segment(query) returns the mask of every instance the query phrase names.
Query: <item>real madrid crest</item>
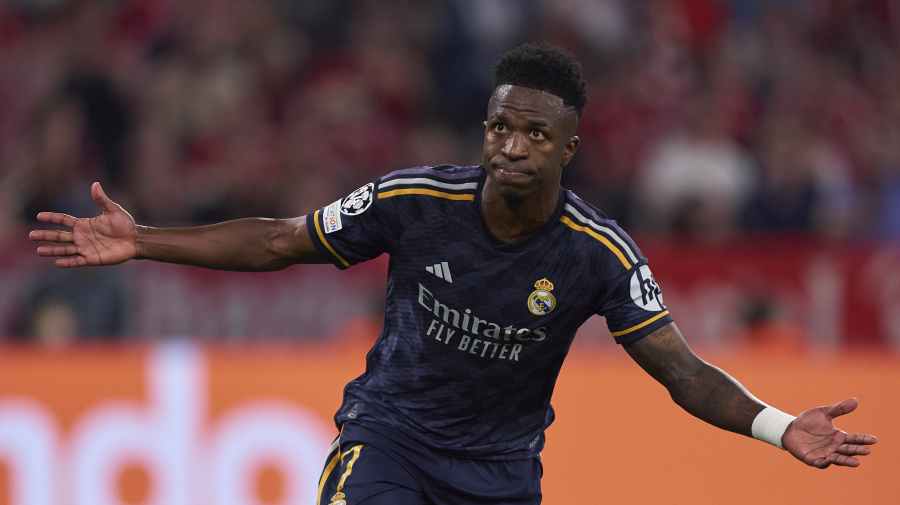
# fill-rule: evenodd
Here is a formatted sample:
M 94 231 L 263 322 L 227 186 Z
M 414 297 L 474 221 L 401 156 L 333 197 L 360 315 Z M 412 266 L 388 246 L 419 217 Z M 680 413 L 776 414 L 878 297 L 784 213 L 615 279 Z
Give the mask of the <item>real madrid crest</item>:
M 345 496 L 345 494 L 341 492 L 337 492 L 331 499 L 331 501 L 330 505 L 346 505 L 346 501 L 344 500 Z
M 553 295 L 550 293 L 554 288 L 553 284 L 545 277 L 534 284 L 535 290 L 530 295 L 528 299 L 528 309 L 532 314 L 540 316 L 545 315 L 552 311 L 556 305 L 556 301 Z

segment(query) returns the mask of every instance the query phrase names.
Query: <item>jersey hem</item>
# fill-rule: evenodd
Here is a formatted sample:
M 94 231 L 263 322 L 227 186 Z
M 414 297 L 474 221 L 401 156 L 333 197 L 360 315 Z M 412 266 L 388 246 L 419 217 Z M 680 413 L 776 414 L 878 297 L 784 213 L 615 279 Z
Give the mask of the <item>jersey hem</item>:
M 308 214 L 306 218 L 307 222 L 307 228 L 314 245 L 324 257 L 329 259 L 336 267 L 342 270 L 349 268 L 352 265 L 335 251 L 324 236 L 320 222 L 319 217 L 321 210 L 317 210 Z
M 671 315 L 666 311 L 649 320 L 642 325 L 638 325 L 635 330 L 619 336 L 614 337 L 616 343 L 621 345 L 633 343 L 667 325 L 673 322 Z

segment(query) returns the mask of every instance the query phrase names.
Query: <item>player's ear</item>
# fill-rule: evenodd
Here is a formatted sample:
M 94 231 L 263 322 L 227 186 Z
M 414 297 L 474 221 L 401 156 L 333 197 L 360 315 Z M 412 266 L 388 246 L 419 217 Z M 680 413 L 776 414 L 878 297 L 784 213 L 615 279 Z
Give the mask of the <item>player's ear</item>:
M 572 135 L 566 143 L 564 150 L 563 156 L 561 162 L 561 166 L 563 167 L 567 166 L 571 159 L 574 155 L 576 151 L 580 141 L 580 137 Z

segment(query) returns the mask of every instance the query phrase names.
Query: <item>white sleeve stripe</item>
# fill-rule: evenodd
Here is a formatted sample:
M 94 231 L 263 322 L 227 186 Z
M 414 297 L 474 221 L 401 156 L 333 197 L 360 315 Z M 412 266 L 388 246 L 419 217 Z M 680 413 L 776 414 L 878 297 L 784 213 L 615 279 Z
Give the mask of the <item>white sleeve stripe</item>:
M 638 263 L 638 259 L 632 247 L 617 233 L 612 229 L 601 225 L 587 218 L 582 214 L 573 205 L 566 203 L 565 210 L 569 212 L 578 222 L 599 232 L 614 240 L 628 255 L 632 263 Z
M 477 189 L 478 182 L 459 183 L 448 183 L 426 178 L 399 178 L 383 182 L 379 185 L 379 190 L 400 185 L 421 185 L 435 187 L 450 190 L 472 190 Z

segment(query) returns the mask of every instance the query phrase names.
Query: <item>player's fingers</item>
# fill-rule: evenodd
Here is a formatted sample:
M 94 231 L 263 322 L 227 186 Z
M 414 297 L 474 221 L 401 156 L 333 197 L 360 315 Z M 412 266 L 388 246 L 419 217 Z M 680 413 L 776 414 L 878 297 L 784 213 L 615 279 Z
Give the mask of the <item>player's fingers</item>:
M 68 245 L 64 246 L 42 246 L 38 247 L 37 252 L 38 256 L 47 257 L 72 256 L 77 255 L 77 248 L 73 245 Z
M 832 463 L 839 466 L 856 467 L 860 466 L 860 461 L 856 458 L 841 454 L 835 454 L 830 458 Z
M 874 435 L 857 434 L 846 434 L 844 444 L 870 445 L 877 443 L 877 439 Z
M 824 469 L 830 466 L 832 463 L 829 459 L 821 458 L 809 463 L 811 467 L 812 466 L 819 469 Z
M 857 455 L 867 455 L 871 453 L 871 448 L 867 446 L 863 445 L 850 444 L 846 443 L 838 446 L 837 451 L 838 453 L 850 456 Z
M 42 212 L 37 215 L 37 221 L 52 223 L 70 228 L 74 227 L 77 220 L 75 217 L 66 214 L 53 212 Z
M 29 233 L 29 239 L 33 241 L 47 241 L 51 239 L 51 237 L 55 236 L 55 232 L 51 230 L 34 230 Z
M 57 267 L 66 268 L 71 268 L 85 266 L 88 264 L 84 257 L 80 256 L 71 256 L 66 258 L 59 258 L 54 262 Z
M 812 461 L 809 465 L 819 469 L 823 469 L 827 468 L 833 464 L 839 466 L 856 467 L 860 465 L 860 461 L 855 458 L 837 453 L 832 453 L 826 458 L 820 458 Z
M 29 233 L 29 239 L 35 241 L 47 241 L 61 243 L 74 243 L 74 236 L 71 232 L 56 230 L 36 230 Z

